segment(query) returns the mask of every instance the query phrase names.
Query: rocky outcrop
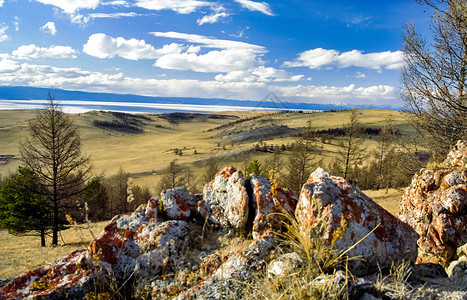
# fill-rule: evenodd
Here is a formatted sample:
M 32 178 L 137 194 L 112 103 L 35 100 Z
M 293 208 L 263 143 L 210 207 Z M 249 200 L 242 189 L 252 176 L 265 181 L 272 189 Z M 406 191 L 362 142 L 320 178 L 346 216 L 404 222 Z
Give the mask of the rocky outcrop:
M 240 299 L 253 288 L 263 290 L 263 286 L 253 287 L 261 279 L 276 282 L 274 289 L 285 288 L 286 297 L 295 298 L 295 289 L 303 288 L 305 297 L 312 297 L 315 289 L 328 296 L 357 298 L 364 294 L 368 297 L 393 297 L 391 289 L 378 290 L 374 282 L 356 277 L 380 269 L 387 270 L 393 262 L 412 261 L 416 258 L 416 241 L 418 236 L 412 228 L 390 214 L 341 177 L 334 177 L 321 168 L 313 172 L 302 189 L 298 202 L 293 193 L 273 186 L 268 179 L 252 174 L 248 181 L 234 167 L 228 166 L 217 173 L 215 179 L 206 185 L 202 199 L 192 195 L 184 188 L 163 191 L 160 198 L 154 197 L 134 212 L 114 217 L 107 225 L 102 233 L 90 243 L 87 250 L 76 252 L 45 267 L 27 273 L 0 287 L 0 299 L 32 298 L 37 299 L 82 299 L 85 295 L 97 300 L 97 293 L 108 293 L 106 297 L 117 295 L 122 298 L 185 299 Z M 300 227 L 308 234 L 318 224 L 323 231 L 315 232 L 318 241 L 337 251 L 347 251 L 348 256 L 363 259 L 348 261 L 352 276 L 342 266 L 334 266 L 325 273 L 321 270 L 320 261 L 313 259 L 318 249 L 313 249 L 307 254 L 291 245 L 298 240 L 284 241 L 281 232 L 285 214 L 294 215 Z M 466 249 L 459 247 L 447 280 L 456 280 L 456 286 L 464 287 Z M 439 265 L 426 264 L 414 269 L 419 282 L 439 275 Z M 421 182 L 426 190 L 438 184 L 435 178 Z M 454 152 L 456 167 L 455 172 L 463 172 L 458 163 L 465 159 Z M 460 177 L 447 177 L 447 172 L 442 181 L 458 183 Z M 270 298 L 277 296 L 274 290 L 268 289 Z M 310 269 L 318 270 L 310 277 Z M 452 209 L 461 207 L 453 202 Z M 324 254 L 332 253 L 328 248 Z M 289 282 L 293 288 L 286 287 Z
M 399 218 L 414 228 L 420 236 L 418 241 L 419 253 L 417 261 L 420 263 L 425 262 L 448 264 L 456 253 L 456 249 L 467 242 L 467 142 L 459 141 L 449 154 L 446 159 L 437 170 L 423 169 L 413 177 L 411 184 L 406 189 L 401 199 L 400 206 Z
M 285 214 L 293 215 L 296 207 L 297 200 L 293 192 L 279 188 L 275 188 L 272 192 L 272 186 L 269 180 L 263 177 L 253 174 L 251 174 L 249 179 L 252 192 L 252 205 L 254 209 L 254 218 L 252 232 L 253 238 L 256 239 L 269 235 L 280 230 L 281 222 L 284 220 Z
M 364 260 L 349 260 L 349 266 L 354 274 L 365 274 L 379 268 L 403 261 L 415 261 L 417 254 L 417 243 L 418 235 L 412 228 L 392 215 L 360 191 L 358 187 L 351 185 L 344 178 L 332 176 L 325 170 L 319 168 L 311 174 L 307 182 L 302 189 L 295 214 L 298 221 L 305 231 L 318 222 L 325 222 L 326 226 L 322 239 L 336 250 L 341 251 L 348 251 L 347 255 L 351 257 L 359 257 Z
M 204 187 L 203 194 L 203 199 L 198 204 L 198 210 L 202 217 L 207 219 L 212 222 L 227 228 L 244 229 L 248 219 L 249 206 L 248 205 L 249 198 L 245 186 L 245 180 L 241 171 L 237 171 L 233 166 L 227 166 L 218 172 L 213 180 Z

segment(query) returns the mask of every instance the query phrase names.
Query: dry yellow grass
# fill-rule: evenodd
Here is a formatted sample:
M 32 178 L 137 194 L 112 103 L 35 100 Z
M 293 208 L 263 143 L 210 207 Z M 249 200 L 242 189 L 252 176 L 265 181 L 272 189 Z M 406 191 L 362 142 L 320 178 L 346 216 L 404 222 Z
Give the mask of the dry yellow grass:
M 198 118 L 183 120 L 176 124 L 171 124 L 158 115 L 148 115 L 155 121 L 151 124 L 157 124 L 167 127 L 168 129 L 147 126 L 143 134 L 129 134 L 96 128 L 92 125 L 92 121 L 97 118 L 106 118 L 110 120 L 107 115 L 100 112 L 92 112 L 83 114 L 73 115 L 75 123 L 79 126 L 83 145 L 83 152 L 91 156 L 96 173 L 103 173 L 107 176 L 116 174 L 120 168 L 132 174 L 136 184 L 144 183 L 150 187 L 155 186 L 157 182 L 150 184 L 154 178 L 151 171 L 162 171 L 174 158 L 180 163 L 192 164 L 197 161 L 205 159 L 213 155 L 224 155 L 229 156 L 230 151 L 238 151 L 254 146 L 258 141 L 239 143 L 228 142 L 228 138 L 221 135 L 222 130 L 208 132 L 209 129 L 234 121 L 233 116 L 243 118 L 262 114 L 266 117 L 235 125 L 235 130 L 247 130 L 251 128 L 271 124 L 286 125 L 290 128 L 304 127 L 309 119 L 315 129 L 335 128 L 340 127 L 347 122 L 349 112 L 324 112 L 307 114 L 293 113 L 272 115 L 254 112 L 229 112 L 220 114 L 230 117 L 222 119 L 206 118 Z M 19 155 L 19 143 L 27 134 L 27 121 L 35 116 L 33 111 L 16 110 L 18 111 L 0 111 L 0 139 L 2 143 L 0 150 L 0 154 L 6 154 Z M 393 118 L 400 129 L 405 133 L 411 132 L 401 112 L 383 110 L 361 110 L 361 124 L 368 127 L 380 127 L 386 118 Z M 323 145 L 321 153 L 327 164 L 337 152 L 336 141 L 332 143 Z M 4 166 L 0 166 L 0 173 L 3 177 L 16 170 L 19 163 L 17 159 Z M 269 144 L 282 144 L 293 143 L 296 138 L 284 136 L 265 141 Z M 376 145 L 376 141 L 368 139 L 364 142 L 370 150 Z M 173 148 L 183 149 L 184 156 L 179 156 L 174 153 Z M 217 146 L 218 144 L 225 145 L 226 149 Z M 195 148 L 198 154 L 194 154 Z
M 377 203 L 392 214 L 394 215 L 399 212 L 399 205 L 401 197 L 403 193 L 403 189 L 389 189 L 387 194 L 385 189 L 379 190 L 368 190 L 362 191 L 371 198 Z
M 17 236 L 11 235 L 5 230 L 0 230 L 0 278 L 8 278 L 17 276 L 29 270 L 41 267 L 46 265 L 57 259 L 61 258 L 78 249 L 85 249 L 89 243 L 93 238 L 93 234 L 97 236 L 104 228 L 108 221 L 93 223 L 89 225 L 78 225 L 61 232 L 64 241 L 60 240 L 60 245 L 53 247 L 49 245 L 46 247 L 40 247 L 40 236 Z M 50 238 L 48 238 L 47 243 L 50 244 Z

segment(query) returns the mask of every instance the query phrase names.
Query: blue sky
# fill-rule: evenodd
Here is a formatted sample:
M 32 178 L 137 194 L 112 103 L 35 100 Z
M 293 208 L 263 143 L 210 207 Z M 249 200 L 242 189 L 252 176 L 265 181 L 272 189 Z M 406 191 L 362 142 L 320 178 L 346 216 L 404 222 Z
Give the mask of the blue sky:
M 405 23 L 413 21 L 422 32 L 428 27 L 430 13 L 423 7 L 410 0 L 347 1 L 323 0 L 269 0 L 265 1 L 235 0 L 218 1 L 202 0 L 0 0 L 0 85 L 29 86 L 98 92 L 125 93 L 152 96 L 218 98 L 245 100 L 261 100 L 272 91 L 286 102 L 337 103 L 402 106 L 398 96 L 402 58 L 402 31 Z

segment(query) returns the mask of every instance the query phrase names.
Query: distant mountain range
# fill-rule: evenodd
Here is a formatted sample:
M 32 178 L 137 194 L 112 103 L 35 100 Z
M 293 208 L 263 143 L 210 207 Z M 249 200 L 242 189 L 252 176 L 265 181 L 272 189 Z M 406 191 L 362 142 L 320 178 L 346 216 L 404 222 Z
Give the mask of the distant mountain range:
M 32 87 L 12 86 L 0 86 L 0 109 L 13 108 L 27 108 L 32 105 L 37 103 L 38 100 L 47 100 L 49 94 L 55 99 L 60 101 L 63 106 L 85 109 L 100 110 L 113 110 L 131 112 L 177 112 L 181 111 L 202 112 L 206 112 L 236 110 L 292 110 L 319 111 L 340 110 L 354 108 L 366 108 L 395 109 L 391 107 L 381 107 L 360 105 L 358 106 L 351 106 L 344 104 L 329 104 L 295 103 L 281 101 L 277 96 L 271 93 L 265 97 L 263 101 L 241 100 L 233 100 L 217 98 L 162 97 L 157 97 L 143 96 L 128 94 L 96 93 Z M 8 107 L 10 103 L 12 107 Z

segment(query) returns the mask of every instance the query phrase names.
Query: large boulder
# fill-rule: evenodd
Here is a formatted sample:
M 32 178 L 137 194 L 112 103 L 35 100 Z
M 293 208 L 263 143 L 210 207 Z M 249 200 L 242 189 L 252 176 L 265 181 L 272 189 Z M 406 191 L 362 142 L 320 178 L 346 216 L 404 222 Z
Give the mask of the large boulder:
M 263 177 L 253 174 L 251 174 L 249 178 L 252 194 L 252 206 L 254 209 L 254 218 L 252 230 L 253 239 L 259 239 L 265 235 L 269 235 L 275 231 L 279 231 L 281 223 L 284 219 L 285 214 L 293 215 L 296 207 L 297 200 L 295 195 L 291 192 L 277 187 L 272 192 L 272 186 L 269 180 Z
M 118 281 L 124 281 L 135 272 L 139 276 L 154 276 L 159 274 L 163 271 L 170 271 L 177 261 L 180 256 L 180 250 L 184 244 L 184 238 L 188 233 L 188 226 L 186 222 L 181 220 L 171 220 L 163 222 L 157 222 L 152 218 L 147 217 L 148 210 L 139 209 L 130 214 L 121 215 L 114 217 L 106 227 L 102 233 L 91 242 L 88 248 L 89 254 L 94 257 L 107 268 L 111 268 Z M 148 208 L 154 203 L 152 198 L 148 204 Z
M 179 187 L 181 188 L 170 189 L 162 191 L 160 200 L 162 203 L 162 210 L 166 215 L 168 219 L 177 220 L 186 220 L 192 215 L 191 210 L 195 208 L 197 202 L 194 196 L 190 195 L 186 187 Z
M 206 218 L 213 223 L 227 228 L 244 229 L 247 222 L 249 209 L 248 204 L 249 198 L 245 186 L 245 180 L 241 171 L 237 171 L 233 166 L 227 166 L 218 172 L 213 180 L 204 187 L 203 194 L 203 200 L 198 201 L 198 210 L 204 219 Z
M 420 236 L 418 242 L 419 250 L 418 263 L 439 263 L 445 265 L 451 261 L 458 248 L 467 242 L 467 142 L 459 141 L 449 154 L 444 162 L 435 170 L 423 169 L 413 177 L 411 184 L 406 189 L 401 199 L 400 206 L 399 218 L 414 228 Z
M 325 170 L 319 168 L 310 175 L 307 182 L 303 187 L 300 195 L 295 214 L 300 226 L 306 230 L 320 222 L 324 222 L 325 226 L 323 241 L 337 251 L 344 251 L 351 249 L 346 253 L 350 257 L 359 257 L 360 259 L 348 261 L 353 274 L 359 275 L 374 271 L 381 267 L 389 266 L 393 263 L 404 261 L 415 261 L 417 254 L 417 244 L 418 234 L 410 227 L 385 210 L 362 192 L 358 187 L 347 182 L 344 178 L 332 176 Z M 345 230 L 339 234 L 333 234 L 343 230 L 345 225 Z

